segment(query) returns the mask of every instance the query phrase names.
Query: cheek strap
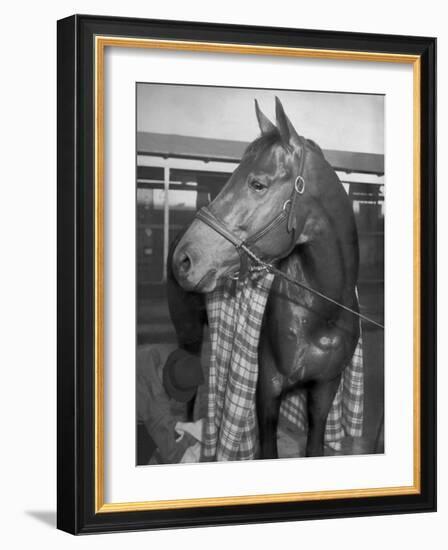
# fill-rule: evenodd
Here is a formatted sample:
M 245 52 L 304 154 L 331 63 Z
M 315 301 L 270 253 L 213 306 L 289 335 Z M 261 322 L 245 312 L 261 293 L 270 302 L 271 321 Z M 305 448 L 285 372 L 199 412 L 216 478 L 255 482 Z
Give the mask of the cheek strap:
M 292 232 L 297 230 L 297 218 L 295 214 L 296 212 L 296 204 L 298 196 L 303 194 L 305 190 L 305 179 L 300 175 L 296 178 L 290 201 L 290 206 L 287 225 L 287 229 L 288 233 Z

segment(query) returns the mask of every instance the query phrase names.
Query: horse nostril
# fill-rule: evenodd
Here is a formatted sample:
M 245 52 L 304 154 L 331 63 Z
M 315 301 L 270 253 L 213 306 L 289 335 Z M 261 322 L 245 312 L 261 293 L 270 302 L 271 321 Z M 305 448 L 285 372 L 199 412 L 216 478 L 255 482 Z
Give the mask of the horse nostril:
M 188 254 L 184 251 L 182 251 L 179 256 L 178 261 L 178 268 L 180 273 L 185 275 L 186 274 L 187 274 L 191 267 L 191 260 Z

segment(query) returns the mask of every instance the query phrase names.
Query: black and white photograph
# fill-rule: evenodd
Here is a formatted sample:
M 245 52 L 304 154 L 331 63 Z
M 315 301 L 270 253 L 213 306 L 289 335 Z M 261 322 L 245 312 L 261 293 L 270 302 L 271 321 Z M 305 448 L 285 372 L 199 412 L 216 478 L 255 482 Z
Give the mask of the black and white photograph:
M 186 463 L 324 457 L 387 453 L 384 414 L 384 221 L 387 198 L 384 156 L 384 94 L 223 87 L 137 82 L 136 89 L 136 462 L 138 466 Z

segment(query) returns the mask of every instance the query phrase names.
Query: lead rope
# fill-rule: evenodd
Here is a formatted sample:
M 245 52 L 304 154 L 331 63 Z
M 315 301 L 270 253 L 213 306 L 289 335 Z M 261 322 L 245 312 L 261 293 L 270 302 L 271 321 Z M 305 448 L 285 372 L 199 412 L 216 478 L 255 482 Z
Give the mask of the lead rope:
M 384 325 L 383 325 L 364 315 L 342 304 L 320 292 L 302 283 L 297 281 L 281 271 L 271 264 L 265 262 L 243 243 L 241 243 L 238 248 L 242 250 L 255 262 L 262 268 L 271 273 L 282 278 L 294 286 L 301 288 L 310 292 L 357 316 L 361 319 L 374 325 L 384 330 Z

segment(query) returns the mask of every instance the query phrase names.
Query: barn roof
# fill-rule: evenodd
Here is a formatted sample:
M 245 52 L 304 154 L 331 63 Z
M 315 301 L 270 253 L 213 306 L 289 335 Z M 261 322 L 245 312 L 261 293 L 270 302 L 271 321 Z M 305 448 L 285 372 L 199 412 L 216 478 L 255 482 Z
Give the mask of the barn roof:
M 248 144 L 247 142 L 205 138 L 172 134 L 167 134 L 143 132 L 137 132 L 137 153 L 141 155 L 160 156 L 167 158 L 181 158 L 208 161 L 229 162 L 236 163 L 240 161 L 242 155 Z M 384 155 L 378 154 L 354 152 L 325 149 L 323 151 L 326 158 L 335 170 L 349 172 L 384 175 Z

